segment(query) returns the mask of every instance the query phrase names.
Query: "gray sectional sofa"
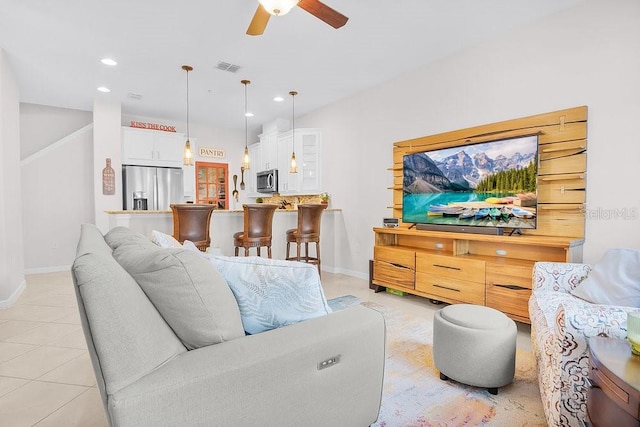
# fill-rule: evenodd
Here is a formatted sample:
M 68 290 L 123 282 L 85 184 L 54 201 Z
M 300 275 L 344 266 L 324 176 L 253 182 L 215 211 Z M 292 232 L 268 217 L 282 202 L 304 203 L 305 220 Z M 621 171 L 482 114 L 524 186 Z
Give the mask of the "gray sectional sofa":
M 359 306 L 253 335 L 245 335 L 235 299 L 214 267 L 199 254 L 183 249 L 163 249 L 156 246 L 146 237 L 122 228 L 112 230 L 104 236 L 94 225 L 84 223 L 72 271 L 82 324 L 108 421 L 114 426 L 365 426 L 377 420 L 381 399 L 385 352 L 385 328 L 383 316 L 374 310 Z

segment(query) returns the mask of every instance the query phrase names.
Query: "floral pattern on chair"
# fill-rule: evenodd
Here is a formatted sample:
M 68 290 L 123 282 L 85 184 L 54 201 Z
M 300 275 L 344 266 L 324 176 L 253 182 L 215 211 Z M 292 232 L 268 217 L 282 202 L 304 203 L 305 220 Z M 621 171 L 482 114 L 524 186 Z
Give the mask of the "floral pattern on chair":
M 638 308 L 594 304 L 573 296 L 570 291 L 578 286 L 587 276 L 592 269 L 588 264 L 537 262 L 533 272 L 533 290 L 529 303 L 532 346 L 536 358 L 541 396 L 547 422 L 551 426 L 579 426 L 586 417 L 587 378 L 589 366 L 587 341 L 589 337 L 602 336 L 622 339 L 626 339 L 626 320 L 627 312 Z

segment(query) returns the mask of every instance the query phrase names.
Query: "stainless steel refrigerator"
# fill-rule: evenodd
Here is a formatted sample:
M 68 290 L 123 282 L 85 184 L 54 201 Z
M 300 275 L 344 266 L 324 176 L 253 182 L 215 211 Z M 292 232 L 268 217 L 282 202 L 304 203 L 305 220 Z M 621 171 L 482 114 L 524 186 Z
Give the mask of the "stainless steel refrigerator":
M 184 203 L 184 195 L 183 172 L 181 168 L 158 167 L 123 165 L 122 169 L 123 177 L 123 210 L 145 209 L 154 210 L 170 210 L 170 203 Z M 147 200 L 143 204 L 142 200 Z

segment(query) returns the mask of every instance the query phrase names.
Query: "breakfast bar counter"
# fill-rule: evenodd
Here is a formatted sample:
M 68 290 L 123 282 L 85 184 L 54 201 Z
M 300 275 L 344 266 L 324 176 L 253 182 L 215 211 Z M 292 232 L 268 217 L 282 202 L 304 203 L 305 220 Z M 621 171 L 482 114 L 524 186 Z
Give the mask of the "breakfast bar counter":
M 173 219 L 171 211 L 128 210 L 110 210 L 105 212 L 109 218 L 109 229 L 119 226 L 123 226 L 148 236 L 155 230 L 168 234 L 173 234 Z M 226 256 L 234 256 L 233 233 L 243 230 L 243 210 L 213 210 L 210 227 L 211 243 L 212 250 L 219 251 Z M 321 226 L 321 250 L 324 269 L 331 271 L 336 264 L 335 261 L 338 250 L 336 246 L 341 240 L 338 234 L 343 230 L 341 209 L 329 208 L 324 211 Z M 297 227 L 297 209 L 277 209 L 273 218 L 272 233 L 272 256 L 276 259 L 284 259 L 286 250 L 286 230 Z M 255 255 L 255 249 L 251 249 L 250 254 Z M 261 251 L 266 255 L 266 248 Z

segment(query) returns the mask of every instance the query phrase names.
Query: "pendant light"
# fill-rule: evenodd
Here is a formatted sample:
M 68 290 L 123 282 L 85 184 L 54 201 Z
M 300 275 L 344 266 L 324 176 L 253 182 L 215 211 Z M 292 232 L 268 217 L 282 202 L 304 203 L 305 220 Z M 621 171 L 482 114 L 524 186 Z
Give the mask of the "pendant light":
M 189 122 L 189 79 L 188 74 L 194 68 L 188 65 L 183 65 L 182 69 L 186 71 L 186 117 L 187 135 L 186 142 L 184 147 L 183 156 L 183 162 L 184 166 L 193 166 L 193 154 L 190 143 Z
M 244 103 L 245 137 L 245 147 L 243 156 L 242 161 L 242 167 L 245 171 L 250 169 L 250 159 L 248 147 L 248 126 L 247 122 L 249 115 L 247 108 L 247 85 L 251 83 L 250 80 L 241 80 L 241 82 L 244 86 Z
M 299 93 L 295 91 L 290 91 L 289 93 L 292 97 L 292 153 L 290 162 L 290 166 L 289 173 L 296 173 L 298 172 L 296 159 L 295 154 L 295 96 Z

